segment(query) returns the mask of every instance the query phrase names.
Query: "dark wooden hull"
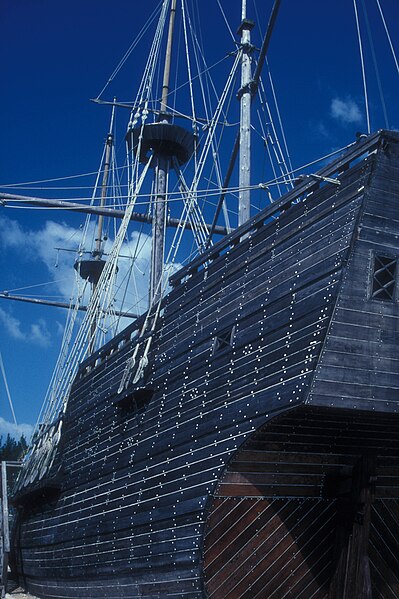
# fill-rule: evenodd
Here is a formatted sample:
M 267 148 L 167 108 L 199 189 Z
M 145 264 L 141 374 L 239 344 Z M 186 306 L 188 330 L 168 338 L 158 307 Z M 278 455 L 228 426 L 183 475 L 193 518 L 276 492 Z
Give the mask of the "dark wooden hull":
M 172 278 L 173 288 L 168 296 L 150 353 L 150 369 L 139 389 L 132 385 L 121 398 L 117 391 L 127 363 L 138 341 L 134 324 L 82 365 L 71 393 L 54 462 L 43 477 L 21 487 L 14 498 L 19 508 L 14 537 L 14 567 L 26 589 L 42 598 L 113 597 L 225 598 L 344 597 L 358 584 L 350 566 L 347 570 L 348 590 L 342 591 L 337 580 L 342 578 L 343 556 L 350 565 L 359 559 L 370 572 L 373 597 L 399 598 L 398 471 L 399 307 L 396 294 L 389 302 L 373 296 L 373 262 L 376 251 L 389 256 L 399 256 L 399 135 L 383 132 L 348 150 L 345 156 L 322 170 L 322 175 L 339 174 L 340 186 L 309 179 Z M 354 506 L 360 502 L 367 504 L 366 527 L 358 523 Z M 356 483 L 359 469 L 370 483 Z M 356 538 L 357 551 L 349 547 L 349 539 Z

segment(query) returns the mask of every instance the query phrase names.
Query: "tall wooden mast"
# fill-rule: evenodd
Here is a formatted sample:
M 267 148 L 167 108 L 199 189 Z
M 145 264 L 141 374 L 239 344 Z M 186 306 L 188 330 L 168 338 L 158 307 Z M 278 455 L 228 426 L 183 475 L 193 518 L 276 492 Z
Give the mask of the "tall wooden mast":
M 172 116 L 168 110 L 169 81 L 170 77 L 174 26 L 176 10 L 176 0 L 171 0 L 168 35 L 166 49 L 164 68 L 162 92 L 159 117 L 157 121 L 127 130 L 126 138 L 129 146 L 138 157 L 142 163 L 147 163 L 149 154 L 153 156 L 151 163 L 155 168 L 154 178 L 155 182 L 154 187 L 152 225 L 152 246 L 150 288 L 149 298 L 151 306 L 158 302 L 162 295 L 162 280 L 164 265 L 165 232 L 167 223 L 167 182 L 169 169 L 172 163 L 181 166 L 189 160 L 194 151 L 195 141 L 193 133 L 171 122 Z
M 97 232 L 95 240 L 95 248 L 92 252 L 92 257 L 88 259 L 78 259 L 74 266 L 82 278 L 88 279 L 92 286 L 92 291 L 94 292 L 105 264 L 105 260 L 103 260 L 103 249 L 102 245 L 103 239 L 103 231 L 104 213 L 101 212 L 105 207 L 108 190 L 108 185 L 111 162 L 111 155 L 113 144 L 113 132 L 114 114 L 115 108 L 113 108 L 112 113 L 109 131 L 106 138 L 105 145 L 105 154 L 103 166 L 103 176 L 101 188 L 100 204 L 99 205 L 100 210 L 97 227 Z
M 99 213 L 95 243 L 95 248 L 92 252 L 92 256 L 88 259 L 78 259 L 75 263 L 74 267 L 82 278 L 86 279 L 90 282 L 93 296 L 105 265 L 105 261 L 103 258 L 103 235 L 104 215 Z M 100 205 L 100 209 L 103 209 L 105 205 L 108 191 L 108 185 L 111 162 L 111 155 L 113 144 L 113 130 L 115 107 L 113 107 L 109 131 L 106 138 L 105 145 L 105 153 L 103 169 L 103 176 L 101 188 Z M 97 317 L 91 322 L 90 335 L 90 340 L 88 353 L 91 354 L 95 350 L 95 346 L 97 323 Z
M 100 208 L 104 208 L 108 190 L 108 184 L 111 161 L 111 153 L 113 145 L 113 130 L 115 110 L 115 105 L 113 107 L 109 132 L 106 139 L 105 150 L 105 155 L 103 173 L 103 177 L 101 191 Z M 103 238 L 103 230 L 104 214 L 99 214 L 97 229 L 96 246 L 93 255 L 97 260 L 101 259 L 103 252 L 102 244 Z
M 251 155 L 251 106 L 252 92 L 251 85 L 252 81 L 251 72 L 251 54 L 253 50 L 251 43 L 251 31 L 254 25 L 253 21 L 247 20 L 246 0 L 242 0 L 242 20 L 238 31 L 241 35 L 241 47 L 242 51 L 241 70 L 241 87 L 239 91 L 240 107 L 240 136 L 239 159 L 239 205 L 238 224 L 239 226 L 246 222 L 250 217 L 250 177 Z
M 152 240 L 151 274 L 150 279 L 150 304 L 159 301 L 162 293 L 162 275 L 163 271 L 167 206 L 167 178 L 170 166 L 171 155 L 161 150 L 155 154 L 155 189 L 153 209 Z M 172 0 L 169 22 L 169 26 L 163 77 L 162 97 L 160 107 L 160 114 L 159 121 L 166 124 L 170 123 L 170 118 L 167 112 L 167 108 L 172 50 L 174 27 L 176 8 L 176 0 Z

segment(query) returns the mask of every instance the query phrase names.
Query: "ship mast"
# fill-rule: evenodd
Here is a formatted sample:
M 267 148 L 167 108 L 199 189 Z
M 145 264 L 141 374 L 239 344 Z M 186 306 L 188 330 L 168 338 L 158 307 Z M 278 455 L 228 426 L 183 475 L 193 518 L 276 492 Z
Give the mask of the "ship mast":
M 105 144 L 105 154 L 103 176 L 102 184 L 101 188 L 100 209 L 104 208 L 106 201 L 111 160 L 111 153 L 113 145 L 113 129 L 115 110 L 115 106 L 114 104 L 112 111 L 111 121 L 108 135 L 107 136 Z M 100 260 L 103 254 L 102 241 L 103 243 L 103 231 L 104 215 L 100 213 L 99 215 L 97 229 L 96 246 L 92 256 L 97 260 Z
M 251 31 L 254 26 L 253 21 L 247 19 L 247 4 L 246 0 L 242 0 L 242 20 L 238 32 L 241 36 L 241 48 L 242 52 L 241 67 L 241 87 L 238 93 L 240 104 L 240 136 L 239 159 L 239 203 L 238 224 L 239 226 L 246 222 L 250 217 L 250 181 L 251 159 L 251 108 L 252 90 L 251 86 L 252 82 L 251 71 L 251 54 L 253 50 L 251 43 Z
M 92 258 L 76 260 L 74 267 L 82 278 L 88 280 L 91 285 L 91 296 L 94 294 L 99 280 L 105 265 L 105 261 L 103 258 L 103 249 L 102 245 L 103 239 L 103 229 L 104 215 L 100 214 L 98 219 L 97 230 L 97 234 L 95 240 L 95 248 L 92 253 Z M 114 121 L 115 107 L 113 107 L 109 131 L 105 143 L 105 152 L 103 174 L 101 189 L 100 204 L 100 209 L 104 208 L 108 191 L 108 184 L 111 161 L 111 155 L 113 144 L 113 125 Z M 91 355 L 95 349 L 95 343 L 97 324 L 97 318 L 95 318 L 91 324 L 90 331 L 90 340 L 88 352 Z
M 100 209 L 97 227 L 97 234 L 95 240 L 95 248 L 92 252 L 92 258 L 88 259 L 78 259 L 74 266 L 83 279 L 88 279 L 92 286 L 92 292 L 94 293 L 106 261 L 103 258 L 103 249 L 102 245 L 103 239 L 103 231 L 104 213 L 102 212 L 105 206 L 108 189 L 108 184 L 111 160 L 111 155 L 113 144 L 113 128 L 115 107 L 113 107 L 109 131 L 105 143 L 105 152 L 100 201 L 99 207 Z
M 158 302 L 162 294 L 162 276 L 164 264 L 164 256 L 167 200 L 166 196 L 167 190 L 167 178 L 169 170 L 171 156 L 167 153 L 160 150 L 155 155 L 155 186 L 152 232 L 152 247 L 151 266 L 150 289 L 150 305 Z M 167 125 L 170 121 L 170 117 L 167 112 L 171 60 L 175 17 L 176 11 L 176 0 L 172 0 L 170 13 L 168 35 L 165 59 L 159 121 Z
M 174 169 L 183 165 L 191 158 L 195 148 L 195 137 L 193 133 L 172 122 L 172 116 L 168 110 L 169 81 L 170 77 L 172 48 L 176 7 L 176 0 L 171 0 L 170 7 L 169 25 L 165 57 L 162 89 L 159 116 L 155 122 L 129 127 L 126 136 L 128 149 L 133 151 L 136 159 L 143 164 L 148 164 L 149 160 L 154 170 L 154 183 L 152 221 L 152 247 L 149 301 L 151 306 L 157 304 L 162 296 L 162 282 L 164 266 L 165 231 L 170 219 L 167 218 L 167 183 L 169 171 L 172 164 Z M 164 0 L 165 7 L 168 0 Z

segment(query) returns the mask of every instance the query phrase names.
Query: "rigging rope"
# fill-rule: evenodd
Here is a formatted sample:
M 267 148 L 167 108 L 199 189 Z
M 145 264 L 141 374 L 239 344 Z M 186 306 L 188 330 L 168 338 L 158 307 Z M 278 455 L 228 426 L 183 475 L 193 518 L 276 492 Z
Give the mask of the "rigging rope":
M 150 113 L 150 106 L 153 94 L 152 87 L 156 72 L 156 65 L 161 46 L 163 28 L 166 18 L 167 0 L 165 0 L 153 44 L 149 53 L 143 78 L 140 83 L 138 97 L 131 114 L 130 126 L 134 128 L 141 119 L 141 132 L 139 136 L 139 146 L 133 159 L 128 161 L 129 180 L 128 189 L 129 202 L 126 213 L 115 239 L 109 258 L 101 276 L 89 310 L 85 317 L 70 354 L 62 353 L 63 361 L 57 367 L 52 381 L 54 385 L 49 396 L 50 401 L 44 415 L 44 422 L 51 423 L 60 410 L 65 408 L 71 384 L 76 373 L 78 364 L 85 356 L 94 336 L 104 337 L 106 329 L 104 325 L 105 315 L 110 313 L 115 320 L 116 280 L 116 261 L 122 244 L 126 238 L 127 227 L 134 207 L 139 204 L 140 190 L 151 162 L 142 169 L 139 164 L 140 149 L 144 127 Z M 205 141 L 197 163 L 197 152 L 195 156 L 195 172 L 191 186 L 186 183 L 182 172 L 178 172 L 180 192 L 170 192 L 183 195 L 184 206 L 180 221 L 182 226 L 177 228 L 169 251 L 164 269 L 164 275 L 171 271 L 175 266 L 185 224 L 190 220 L 193 226 L 194 236 L 199 247 L 205 244 L 207 237 L 206 225 L 198 205 L 199 193 L 198 185 L 210 152 L 216 156 L 220 140 L 215 141 L 216 129 L 225 110 L 229 92 L 233 89 L 233 82 L 241 57 L 240 52 L 236 53 L 235 60 L 226 85 L 220 98 L 210 75 L 204 84 L 202 75 L 211 72 L 206 64 L 202 47 L 193 31 L 190 17 L 184 14 L 183 22 L 187 59 L 188 81 L 185 85 L 189 84 L 193 129 L 196 125 L 196 108 L 194 102 L 193 85 L 194 79 L 198 78 L 208 124 Z M 281 172 L 280 178 L 276 176 L 268 185 L 282 181 L 286 183 L 290 175 L 300 169 L 293 170 L 291 164 L 281 166 L 284 154 L 280 146 L 273 147 Z M 155 314 L 151 305 L 140 334 L 150 325 L 150 333 L 154 329 L 161 310 L 161 302 L 157 303 Z M 153 335 L 149 335 L 137 370 L 133 379 L 137 381 L 145 365 Z M 188 22 L 198 74 L 196 78 L 192 76 L 188 47 Z M 121 384 L 124 387 L 130 375 L 141 344 L 137 343 L 133 360 L 125 371 Z M 220 164 L 215 159 L 214 164 L 219 189 L 212 192 L 205 190 L 206 198 L 214 193 L 219 195 L 221 186 L 220 177 Z M 64 336 L 70 341 L 70 332 L 77 316 L 76 308 L 65 329 Z M 216 113 L 212 119 L 208 118 L 211 103 L 211 89 L 217 100 Z M 163 291 L 167 288 L 167 280 L 165 275 L 158 281 Z M 87 286 L 87 281 L 79 291 L 79 299 L 83 297 Z M 86 234 L 89 229 L 87 217 L 85 228 Z M 53 181 L 72 178 L 68 177 L 48 180 Z M 239 188 L 229 188 L 231 194 Z M 341 151 L 337 150 L 327 156 L 329 157 Z M 186 0 L 182 0 L 183 14 Z M 277 112 L 281 129 L 281 119 L 277 108 Z M 283 135 L 286 151 L 289 159 L 287 146 Z M 201 71 L 202 63 L 206 68 Z M 270 80 L 272 90 L 274 83 Z M 96 196 L 93 192 L 92 202 Z M 96 325 L 94 333 L 92 324 Z M 263 136 L 268 139 L 269 133 Z M 125 197 L 119 194 L 118 199 Z M 116 170 L 112 173 L 116 178 Z M 253 189 L 259 186 L 249 186 Z M 82 243 L 80 251 L 84 248 Z
M 50 424 L 61 408 L 65 408 L 71 386 L 79 365 L 86 355 L 89 348 L 98 334 L 98 323 L 94 331 L 92 324 L 98 321 L 99 317 L 103 320 L 112 302 L 113 284 L 117 270 L 117 257 L 120 251 L 130 219 L 130 214 L 133 210 L 135 198 L 133 194 L 131 203 L 127 209 L 111 251 L 94 292 L 89 306 L 67 358 L 66 367 L 62 377 L 54 381 L 54 386 L 50 389 L 49 408 L 45 414 L 45 423 Z M 142 184 L 151 163 L 150 159 L 145 166 L 139 180 L 138 192 Z
M 223 18 L 225 22 L 227 28 L 229 32 L 234 44 L 236 43 L 236 39 L 230 26 L 227 19 L 224 11 L 221 5 L 220 0 L 217 0 L 217 3 Z
M 61 283 L 67 280 L 67 278 L 63 278 L 63 279 L 52 280 L 47 282 L 36 284 L 26 286 L 17 288 L 9 289 L 5 290 L 4 293 L 15 293 L 13 292 L 29 289 L 46 286 L 49 285 Z
M 190 95 L 190 99 L 193 122 L 192 124 L 194 135 L 196 132 L 196 126 L 195 124 L 196 114 L 193 89 L 193 81 L 191 71 L 191 65 L 188 40 L 187 29 L 186 13 L 185 8 L 185 0 L 181 0 L 181 5 L 183 25 L 184 38 L 185 42 L 186 58 L 188 75 L 188 79 Z
M 366 115 L 367 127 L 367 131 L 369 135 L 371 132 L 369 108 L 368 96 L 365 69 L 363 50 L 360 28 L 357 6 L 357 1 L 353 0 L 355 15 L 357 32 L 359 47 L 360 56 L 362 73 L 363 85 L 365 104 Z
M 390 47 L 391 51 L 396 67 L 398 73 L 399 75 L 399 66 L 398 62 L 391 38 L 381 6 L 379 0 L 376 0 L 377 4 L 380 14 L 384 27 Z
M 98 95 L 96 99 L 100 98 L 109 85 L 114 79 L 130 56 L 133 51 L 141 40 L 155 19 L 157 15 L 162 4 L 162 0 L 161 1 L 154 10 L 145 24 L 128 49 L 125 53 L 121 60 L 110 76 L 106 83 Z
M 15 425 L 17 425 L 17 422 L 13 405 L 6 376 L 6 374 L 2 357 L 1 352 L 0 353 L 0 367 L 6 391 L 7 396 Z
M 365 19 L 367 34 L 372 56 L 373 63 L 380 97 L 384 117 L 385 127 L 389 129 L 387 110 L 384 96 L 383 92 L 381 79 L 379 70 L 377 60 L 374 43 L 367 10 L 366 5 L 364 0 L 360 0 L 362 1 L 362 6 Z
M 277 115 L 281 133 L 289 167 L 292 171 L 292 164 L 285 133 L 280 111 L 275 90 L 274 82 L 273 81 L 270 67 L 267 58 L 265 58 L 269 80 L 275 107 Z M 261 84 L 263 88 L 263 83 L 261 79 Z
M 95 336 L 104 337 L 105 330 L 100 323 L 108 313 L 114 312 L 112 305 L 114 297 L 110 296 L 117 271 L 116 260 L 122 242 L 125 237 L 126 230 L 134 204 L 134 194 L 126 212 L 113 246 L 81 326 L 75 338 L 71 350 L 70 346 L 80 303 L 83 297 L 88 282 L 84 280 L 83 289 L 79 289 L 80 281 L 77 272 L 78 296 L 75 302 L 71 299 L 71 306 L 75 308 L 69 311 L 67 323 L 64 332 L 64 337 L 58 361 L 36 425 L 36 431 L 39 432 L 42 424 L 49 424 L 55 420 L 61 409 L 65 409 L 69 391 L 79 364 L 93 343 Z M 84 252 L 84 245 L 90 220 L 86 218 L 82 241 L 79 248 L 80 255 Z M 96 184 L 91 201 L 94 202 L 101 171 L 100 167 L 97 178 Z M 149 166 L 149 163 L 144 170 L 140 180 L 142 181 Z M 95 322 L 96 328 L 92 327 Z M 137 191 L 141 190 L 139 185 Z
M 272 155 L 268 146 L 269 141 L 271 142 L 276 161 L 282 177 L 287 188 L 292 188 L 292 181 L 288 173 L 288 168 L 286 162 L 285 157 L 278 140 L 278 137 L 271 110 L 269 104 L 266 99 L 266 93 L 264 87 L 263 80 L 260 78 L 259 93 L 259 97 L 261 108 L 264 113 L 266 109 L 269 122 L 273 133 L 268 132 L 265 140 L 270 162 L 273 164 Z M 275 170 L 273 166 L 273 172 L 275 175 Z
M 270 145 L 269 140 L 273 145 L 273 141 L 271 137 L 269 132 L 264 131 L 263 124 L 263 123 L 259 114 L 259 109 L 258 112 L 258 116 L 260 123 L 264 140 L 265 145 L 271 167 L 274 177 L 275 180 L 277 181 L 278 178 L 275 166 L 270 149 Z M 279 183 L 277 183 L 277 187 L 279 195 L 281 196 L 282 194 Z M 284 177 L 284 181 L 285 183 L 285 179 Z
M 197 242 L 202 245 L 206 242 L 206 227 L 202 215 L 198 209 L 196 192 L 215 134 L 216 126 L 220 119 L 226 99 L 240 61 L 242 53 L 238 52 L 223 92 L 218 101 L 217 108 L 208 128 L 205 142 L 201 152 L 190 189 L 186 184 L 182 173 L 178 170 L 178 177 L 181 189 L 185 196 L 183 212 L 180 219 L 181 224 L 175 232 L 163 269 L 163 275 L 159 280 L 157 285 L 159 289 L 155 290 L 139 338 L 143 336 L 145 331 L 149 335 L 145 342 L 143 352 L 136 370 L 133 375 L 141 344 L 137 342 L 132 354 L 126 364 L 118 391 L 120 394 L 128 386 L 132 377 L 134 383 L 140 379 L 147 364 L 149 352 L 155 327 L 161 310 L 161 299 L 159 299 L 154 307 L 154 302 L 160 288 L 159 297 L 162 298 L 167 284 L 167 279 L 166 275 L 174 266 L 187 219 L 191 219 Z M 150 325 L 150 332 L 146 331 Z M 140 155 L 138 150 L 136 156 Z M 198 65 L 198 56 L 196 60 Z

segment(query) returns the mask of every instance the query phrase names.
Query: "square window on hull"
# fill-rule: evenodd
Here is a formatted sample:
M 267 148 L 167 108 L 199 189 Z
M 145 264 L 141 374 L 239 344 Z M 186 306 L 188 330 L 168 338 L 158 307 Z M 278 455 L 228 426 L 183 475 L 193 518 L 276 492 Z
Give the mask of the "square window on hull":
M 214 355 L 224 350 L 230 349 L 232 348 L 235 331 L 235 327 L 233 327 L 225 330 L 219 333 L 213 340 L 213 344 L 212 351 L 213 355 Z
M 374 254 L 374 261 L 371 296 L 372 298 L 384 301 L 394 301 L 396 296 L 396 289 L 397 267 L 398 257 L 386 256 L 379 254 Z
M 114 405 L 119 408 L 121 416 L 126 417 L 135 414 L 140 415 L 144 413 L 147 406 L 151 400 L 154 394 L 154 389 L 149 387 L 138 387 L 124 394 L 113 401 Z

